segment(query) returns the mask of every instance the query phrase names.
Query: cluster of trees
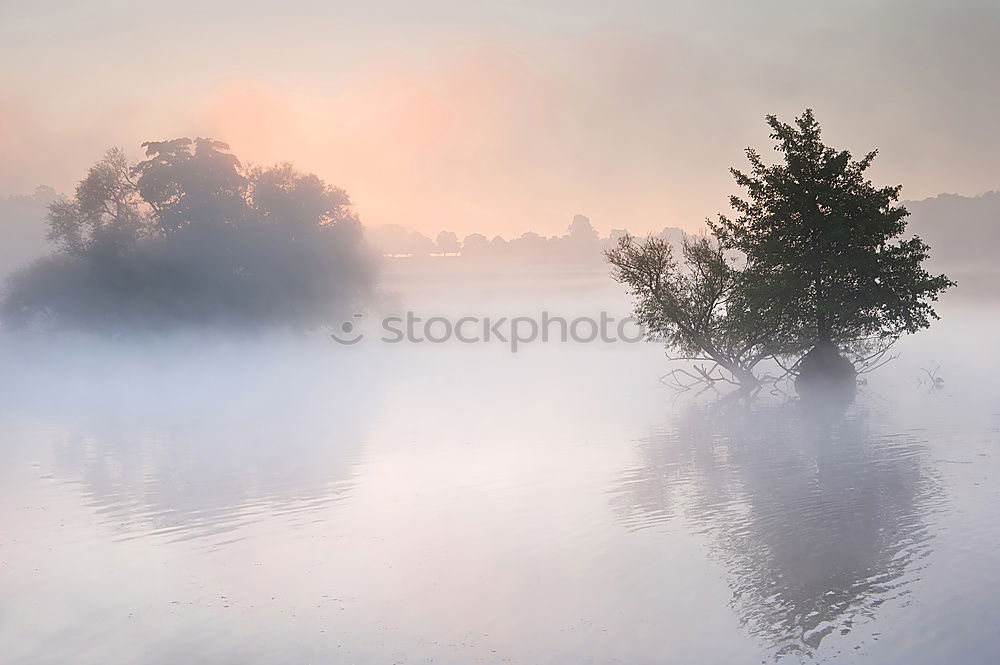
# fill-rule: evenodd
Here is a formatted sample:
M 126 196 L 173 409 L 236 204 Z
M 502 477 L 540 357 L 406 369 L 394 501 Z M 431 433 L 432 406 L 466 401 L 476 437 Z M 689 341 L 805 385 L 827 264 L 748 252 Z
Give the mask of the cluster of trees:
M 267 168 L 243 166 L 224 143 L 205 138 L 144 142 L 146 159 L 132 164 L 120 149 L 112 149 L 88 171 L 72 198 L 53 201 L 48 210 L 48 238 L 58 250 L 12 275 L 0 306 L 4 323 L 25 325 L 44 321 L 55 325 L 113 329 L 191 324 L 311 326 L 335 318 L 371 288 L 372 263 L 363 243 L 363 232 L 346 192 L 285 163 Z
M 527 232 L 516 238 L 508 240 L 498 235 L 491 239 L 482 234 L 473 233 L 460 240 L 454 232 L 441 231 L 434 240 L 418 232 L 396 225 L 389 225 L 367 229 L 367 236 L 373 246 L 386 256 L 395 257 L 403 256 L 458 255 L 480 259 L 506 261 L 531 261 L 601 263 L 604 251 L 616 245 L 619 238 L 628 234 L 625 230 L 615 229 L 606 237 L 601 237 L 586 216 L 576 214 L 564 235 L 545 237 L 533 232 Z M 668 227 L 655 236 L 678 247 L 685 234 L 680 229 Z
M 769 166 L 752 148 L 747 150 L 750 172 L 731 169 L 737 183 L 747 194 L 729 200 L 737 215 L 708 222 L 709 234 L 684 241 L 680 258 L 662 239 L 624 237 L 607 254 L 615 278 L 627 285 L 635 299 L 638 316 L 654 334 L 686 358 L 710 362 L 698 368 L 705 381 L 729 380 L 751 389 L 761 385 L 755 370 L 762 361 L 771 359 L 797 377 L 796 386 L 802 394 L 824 385 L 853 394 L 855 365 L 872 364 L 899 336 L 925 328 L 937 317 L 932 304 L 953 282 L 943 275 L 931 275 L 923 266 L 930 248 L 918 237 L 903 238 L 908 212 L 898 201 L 901 186 L 875 187 L 865 174 L 876 156 L 875 150 L 856 161 L 849 152 L 822 144 L 819 124 L 809 109 L 791 125 L 767 117 L 781 162 Z
M 1000 191 L 994 191 L 971 197 L 947 194 L 905 204 L 911 213 L 910 226 L 935 249 L 931 265 L 943 270 L 970 273 L 993 273 L 985 286 L 993 286 L 997 269 L 996 250 L 1000 243 Z M 949 220 L 946 225 L 939 222 L 945 219 Z

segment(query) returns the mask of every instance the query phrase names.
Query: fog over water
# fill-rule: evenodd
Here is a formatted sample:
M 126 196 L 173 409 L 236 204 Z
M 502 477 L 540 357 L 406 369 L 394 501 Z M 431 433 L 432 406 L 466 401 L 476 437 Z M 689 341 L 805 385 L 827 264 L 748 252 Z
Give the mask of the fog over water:
M 323 335 L 181 335 L 113 340 L 54 334 L 5 334 L 0 340 L 0 523 L 0 654 L 16 663 L 339 662 L 699 663 L 742 662 L 989 663 L 999 652 L 996 551 L 1000 545 L 1000 396 L 994 340 L 1000 313 L 995 300 L 949 293 L 940 307 L 942 322 L 899 345 L 900 358 L 873 375 L 844 416 L 813 417 L 782 398 L 766 395 L 750 407 L 722 407 L 713 396 L 676 395 L 657 380 L 670 366 L 655 344 L 530 342 L 513 354 L 503 343 L 384 343 L 377 340 L 380 318 L 410 310 L 422 315 L 537 316 L 542 310 L 569 317 L 629 311 L 626 297 L 598 270 L 533 272 L 483 269 L 459 275 L 397 260 L 383 272 L 383 300 L 356 321 L 365 338 L 349 346 Z M 943 380 L 935 388 L 924 368 Z
M 997 175 L 1000 1 L 788 3 L 630 1 L 440 2 L 0 0 L 0 385 L 0 665 L 747 665 L 1000 665 L 1000 266 L 1000 194 Z

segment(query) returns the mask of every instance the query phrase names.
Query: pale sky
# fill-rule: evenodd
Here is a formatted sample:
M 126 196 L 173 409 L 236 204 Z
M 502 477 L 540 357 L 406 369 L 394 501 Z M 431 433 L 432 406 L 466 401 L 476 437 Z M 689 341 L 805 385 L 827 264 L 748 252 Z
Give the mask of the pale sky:
M 727 168 L 744 164 L 743 147 L 768 145 L 763 115 L 774 112 L 788 120 L 807 106 L 814 108 L 830 143 L 860 153 L 877 146 L 882 151 L 872 174 L 880 184 L 904 183 L 903 198 L 918 199 L 944 192 L 972 195 L 1000 188 L 1000 88 L 1000 4 L 992 2 L 599 2 L 588 0 L 571 2 L 253 1 L 0 0 L 0 194 L 25 193 L 44 183 L 66 192 L 107 148 L 117 144 L 138 158 L 140 142 L 186 135 L 225 139 L 244 162 L 290 161 L 349 191 L 365 224 L 397 223 L 432 235 L 441 230 L 511 236 L 530 230 L 549 235 L 563 232 L 575 213 L 587 214 L 599 231 L 625 227 L 637 233 L 669 226 L 691 229 L 724 208 L 734 188 Z

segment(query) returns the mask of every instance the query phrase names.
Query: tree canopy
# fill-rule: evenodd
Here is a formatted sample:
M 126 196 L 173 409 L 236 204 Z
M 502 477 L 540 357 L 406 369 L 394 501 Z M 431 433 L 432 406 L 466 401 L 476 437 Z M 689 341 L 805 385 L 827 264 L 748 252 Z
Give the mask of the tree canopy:
M 932 276 L 922 267 L 930 248 L 918 237 L 903 239 L 908 211 L 897 203 L 902 185 L 875 187 L 865 174 L 878 153 L 873 150 L 857 161 L 850 152 L 823 145 L 814 113 L 808 109 L 791 126 L 770 115 L 767 119 L 782 162 L 768 166 L 752 148 L 746 151 L 751 168 L 748 174 L 732 168 L 737 184 L 747 191 L 747 197 L 731 196 L 731 205 L 738 215 L 732 218 L 722 216 L 709 226 L 724 248 L 741 252 L 746 259 L 742 305 L 782 331 L 793 348 L 809 348 L 821 343 L 850 346 L 871 338 L 892 338 L 928 327 L 936 316 L 932 303 L 952 282 L 943 275 Z
M 652 238 L 642 242 L 626 235 L 607 255 L 615 277 L 630 287 L 640 317 L 654 333 L 686 356 L 710 360 L 745 384 L 756 384 L 752 369 L 765 358 L 796 362 L 815 347 L 831 348 L 863 360 L 888 347 L 898 336 L 928 327 L 937 316 L 932 304 L 953 282 L 943 275 L 931 275 L 923 266 L 930 248 L 918 237 L 905 237 L 907 209 L 897 203 L 901 186 L 875 187 L 865 174 L 877 154 L 875 150 L 856 161 L 849 152 L 823 145 L 814 113 L 807 109 L 791 126 L 770 115 L 767 119 L 780 161 L 769 166 L 754 149 L 747 149 L 750 171 L 730 170 L 745 194 L 729 199 L 736 214 L 708 221 L 710 235 L 685 245 L 681 265 L 665 243 Z
M 185 324 L 283 325 L 310 326 L 332 320 L 370 289 L 371 264 L 363 243 L 361 227 L 347 193 L 285 163 L 265 168 L 244 166 L 224 143 L 205 138 L 143 143 L 146 159 L 131 164 L 121 149 L 112 149 L 86 173 L 71 199 L 55 201 L 48 210 L 49 237 L 59 251 L 12 276 L 2 304 L 3 320 L 17 324 L 41 321 L 62 325 L 97 328 L 152 327 Z

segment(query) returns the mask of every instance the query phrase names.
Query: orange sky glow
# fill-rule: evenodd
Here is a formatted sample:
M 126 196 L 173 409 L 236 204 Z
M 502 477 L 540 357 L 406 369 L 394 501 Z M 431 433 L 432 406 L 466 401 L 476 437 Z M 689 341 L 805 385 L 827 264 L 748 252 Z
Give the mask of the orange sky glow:
M 288 161 L 348 190 L 366 225 L 398 224 L 433 235 L 442 230 L 515 236 L 527 231 L 562 234 L 575 213 L 587 214 L 601 232 L 624 227 L 640 234 L 668 226 L 696 229 L 708 217 L 725 210 L 734 190 L 728 167 L 743 164 L 742 148 L 767 146 L 767 112 L 788 118 L 812 106 L 832 143 L 859 152 L 882 149 L 872 177 L 885 184 L 904 183 L 904 198 L 922 198 L 948 192 L 975 194 L 998 188 L 993 146 L 999 142 L 996 95 L 966 63 L 988 62 L 996 14 L 971 6 L 936 21 L 861 8 L 865 21 L 847 25 L 820 22 L 814 10 L 775 18 L 735 4 L 727 9 L 629 4 L 611 19 L 587 2 L 578 16 L 466 8 L 457 18 L 435 5 L 437 25 L 390 2 L 345 12 L 306 2 L 312 16 L 257 1 L 223 22 L 192 19 L 193 3 L 134 10 L 116 18 L 87 14 L 78 4 L 53 18 L 17 0 L 0 23 L 0 54 L 7 62 L 23 63 L 0 73 L 0 194 L 30 192 L 41 183 L 67 192 L 107 147 L 121 146 L 138 159 L 140 142 L 181 136 L 209 136 L 226 141 L 243 161 L 261 164 Z M 796 25 L 799 31 L 783 40 L 759 41 L 775 20 Z M 138 23 L 163 32 L 157 40 L 135 29 Z M 222 21 L 226 3 L 203 10 Z M 176 28 L 188 36 L 187 42 L 168 38 Z

